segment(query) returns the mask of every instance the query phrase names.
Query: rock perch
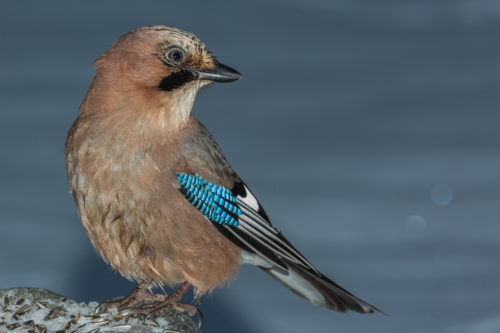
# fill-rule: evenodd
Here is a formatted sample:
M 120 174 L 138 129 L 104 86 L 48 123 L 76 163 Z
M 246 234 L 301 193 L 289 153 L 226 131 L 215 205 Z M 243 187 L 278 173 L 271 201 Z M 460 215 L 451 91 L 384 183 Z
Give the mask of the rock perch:
M 174 310 L 154 319 L 144 318 L 131 318 L 125 323 L 126 310 L 119 312 L 115 309 L 106 312 L 96 313 L 97 302 L 81 303 L 42 289 L 24 287 L 0 290 L 0 333 L 13 331 L 21 333 L 79 332 L 84 333 L 129 332 L 144 333 L 148 332 L 181 333 L 200 333 L 196 323 L 186 315 Z

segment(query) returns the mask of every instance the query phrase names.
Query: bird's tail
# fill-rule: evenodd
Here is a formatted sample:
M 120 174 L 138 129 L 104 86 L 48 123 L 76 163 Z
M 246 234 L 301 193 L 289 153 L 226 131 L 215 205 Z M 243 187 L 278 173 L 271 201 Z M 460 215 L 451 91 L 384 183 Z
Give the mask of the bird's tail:
M 295 293 L 301 297 L 308 300 L 314 304 L 322 306 L 337 311 L 344 312 L 349 309 L 362 313 L 371 313 L 376 311 L 388 317 L 387 314 L 350 293 L 320 273 L 305 269 L 283 258 L 279 258 L 286 264 L 288 270 L 284 270 L 278 267 L 267 268 L 261 267 L 264 271 L 283 284 Z

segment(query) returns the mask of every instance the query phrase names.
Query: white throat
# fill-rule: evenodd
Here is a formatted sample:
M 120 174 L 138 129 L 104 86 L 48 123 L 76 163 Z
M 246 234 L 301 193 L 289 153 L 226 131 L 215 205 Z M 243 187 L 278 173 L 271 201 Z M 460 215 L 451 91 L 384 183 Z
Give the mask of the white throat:
M 198 90 L 209 83 L 208 81 L 200 81 L 196 80 L 188 83 L 181 87 L 170 92 L 165 98 L 165 110 L 169 115 L 170 126 L 179 128 L 186 124 L 189 119 L 191 112 Z

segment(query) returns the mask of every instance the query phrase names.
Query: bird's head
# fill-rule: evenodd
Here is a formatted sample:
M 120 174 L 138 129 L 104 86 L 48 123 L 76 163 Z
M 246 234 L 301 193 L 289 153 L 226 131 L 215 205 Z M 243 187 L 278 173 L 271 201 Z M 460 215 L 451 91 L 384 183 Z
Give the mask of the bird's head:
M 238 80 L 242 76 L 237 71 L 218 62 L 207 50 L 202 42 L 192 34 L 178 29 L 165 26 L 146 26 L 134 30 L 122 36 L 100 57 L 95 62 L 96 76 L 92 85 L 82 106 L 82 110 L 89 109 L 111 110 L 125 108 L 124 103 L 128 103 L 128 108 L 135 107 L 136 110 L 147 109 L 142 111 L 160 110 L 164 113 L 170 114 L 170 124 L 186 122 L 191 110 L 197 91 L 202 87 L 212 82 L 230 82 Z M 93 105 L 93 98 L 102 105 Z

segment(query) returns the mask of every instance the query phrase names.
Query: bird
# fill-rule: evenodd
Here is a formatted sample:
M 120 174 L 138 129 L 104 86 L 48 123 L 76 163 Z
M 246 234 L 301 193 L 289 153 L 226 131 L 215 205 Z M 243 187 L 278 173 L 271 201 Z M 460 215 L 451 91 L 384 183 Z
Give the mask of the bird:
M 201 318 L 201 313 L 195 305 L 181 302 L 183 296 L 192 286 L 195 300 L 234 279 L 243 263 L 255 265 L 298 295 L 316 305 L 341 312 L 351 310 L 361 313 L 383 312 L 344 289 L 317 270 L 271 223 L 267 213 L 248 186 L 231 167 L 214 138 L 207 129 L 191 112 L 198 91 L 212 82 L 233 82 L 243 77 L 238 71 L 219 62 L 199 39 L 189 32 L 162 25 L 152 25 L 137 28 L 123 35 L 102 55 L 95 61 L 95 76 L 79 109 L 79 114 L 66 135 L 65 156 L 68 181 L 78 214 L 92 244 L 105 261 L 127 279 L 137 282 L 137 286 L 129 296 L 102 302 L 103 307 L 133 307 L 134 314 L 159 315 L 176 308 Z M 152 287 L 179 287 L 171 294 L 153 293 Z

